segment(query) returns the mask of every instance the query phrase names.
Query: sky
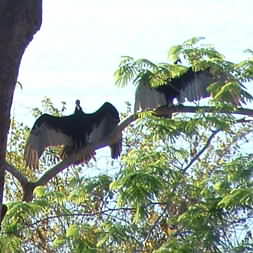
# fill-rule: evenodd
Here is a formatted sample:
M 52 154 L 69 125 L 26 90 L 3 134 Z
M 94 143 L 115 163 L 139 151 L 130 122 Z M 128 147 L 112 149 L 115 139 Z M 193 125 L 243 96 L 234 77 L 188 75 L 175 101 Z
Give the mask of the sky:
M 14 98 L 12 113 L 17 119 L 22 121 L 31 127 L 33 123 L 27 115 L 31 113 L 31 108 L 40 106 L 40 101 L 45 97 L 50 97 L 56 105 L 60 105 L 60 101 L 67 101 L 68 113 L 72 113 L 74 109 L 74 101 L 79 98 L 85 112 L 93 112 L 106 101 L 113 103 L 120 111 L 125 111 L 125 100 L 134 103 L 134 94 L 135 88 L 132 84 L 125 88 L 116 87 L 113 75 L 119 64 L 121 57 L 127 55 L 136 58 L 147 58 L 157 63 L 166 61 L 168 49 L 172 46 L 180 43 L 195 36 L 202 36 L 207 39 L 203 42 L 212 44 L 230 60 L 239 61 L 247 56 L 242 52 L 248 48 L 253 49 L 253 20 L 252 16 L 253 4 L 252 0 L 165 0 L 130 0 L 126 1 L 118 0 L 94 0 L 90 1 L 80 0 L 43 0 L 43 25 L 26 50 L 21 63 L 18 80 L 22 83 L 23 89 L 17 87 Z

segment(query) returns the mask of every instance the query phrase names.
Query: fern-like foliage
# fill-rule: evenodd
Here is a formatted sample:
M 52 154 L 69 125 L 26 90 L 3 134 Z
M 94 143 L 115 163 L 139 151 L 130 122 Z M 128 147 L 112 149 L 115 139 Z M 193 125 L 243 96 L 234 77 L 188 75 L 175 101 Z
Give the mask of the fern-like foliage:
M 152 72 L 158 69 L 157 65 L 150 61 L 146 59 L 142 59 L 134 60 L 134 58 L 128 56 L 124 56 L 121 61 L 119 65 L 119 68 L 115 71 L 114 76 L 116 81 L 116 85 L 120 87 L 122 87 L 126 86 L 129 82 L 134 80 L 135 79 L 141 74 L 145 73 L 146 71 L 150 71 Z
M 135 59 L 129 56 L 123 56 L 118 68 L 114 74 L 116 85 L 120 87 L 123 87 L 130 83 L 137 85 L 141 83 L 147 83 L 152 87 L 162 86 L 168 83 L 171 79 L 182 76 L 185 73 L 190 69 L 196 72 L 199 71 L 208 69 L 217 76 L 226 74 L 229 77 L 226 83 L 215 83 L 210 86 L 209 89 L 213 96 L 214 101 L 218 101 L 222 103 L 229 103 L 229 101 L 238 101 L 238 105 L 248 102 L 253 100 L 252 95 L 246 91 L 246 88 L 241 84 L 253 80 L 253 65 L 252 50 L 245 51 L 252 56 L 249 59 L 236 63 L 226 60 L 224 55 L 217 51 L 212 45 L 199 43 L 205 38 L 201 37 L 194 37 L 185 41 L 181 44 L 172 46 L 168 52 L 168 58 L 169 62 L 165 63 L 154 63 L 147 59 Z

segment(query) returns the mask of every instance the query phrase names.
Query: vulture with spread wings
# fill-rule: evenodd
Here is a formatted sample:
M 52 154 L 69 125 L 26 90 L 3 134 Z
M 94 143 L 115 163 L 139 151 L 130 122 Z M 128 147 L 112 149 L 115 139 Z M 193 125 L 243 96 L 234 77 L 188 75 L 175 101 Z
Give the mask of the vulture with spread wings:
M 38 168 L 39 164 L 39 159 L 46 148 L 50 146 L 57 146 L 62 145 L 63 149 L 61 155 L 63 159 L 67 158 L 71 156 L 75 165 L 83 162 L 87 162 L 94 156 L 94 152 L 88 154 L 80 160 L 80 155 L 77 155 L 80 150 L 84 148 L 90 143 L 98 142 L 99 141 L 110 134 L 120 121 L 119 113 L 113 105 L 107 102 L 102 105 L 95 113 L 84 113 L 80 105 L 80 101 L 77 99 L 75 112 L 71 115 L 68 116 L 58 117 L 47 114 L 43 114 L 35 121 L 26 144 L 24 155 L 25 160 L 29 168 Z M 115 143 L 110 146 L 111 152 L 111 156 L 114 160 L 119 157 L 122 150 L 122 139 L 120 139 Z
M 219 94 L 223 95 L 221 100 L 236 106 L 241 106 L 242 103 L 246 103 L 246 100 L 252 100 L 252 96 L 246 91 L 244 86 L 230 74 L 223 72 L 216 72 L 209 68 L 204 70 L 194 71 L 190 67 L 185 73 L 180 76 L 168 79 L 163 85 L 155 87 L 151 86 L 147 79 L 140 79 L 137 86 L 135 94 L 135 99 L 134 112 L 143 111 L 150 109 L 154 109 L 159 107 L 173 104 L 173 100 L 176 99 L 180 103 L 187 101 L 191 102 L 199 100 L 213 95 L 208 88 L 213 84 L 219 84 L 218 89 L 216 89 L 216 95 Z

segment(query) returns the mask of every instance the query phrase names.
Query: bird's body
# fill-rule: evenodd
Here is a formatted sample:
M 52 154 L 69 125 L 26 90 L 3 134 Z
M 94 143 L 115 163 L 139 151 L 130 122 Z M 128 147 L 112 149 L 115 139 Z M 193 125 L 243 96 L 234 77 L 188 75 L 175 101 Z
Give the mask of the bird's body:
M 62 157 L 66 158 L 77 153 L 80 149 L 85 147 L 87 144 L 99 141 L 104 137 L 110 134 L 120 121 L 119 114 L 116 108 L 111 104 L 107 102 L 102 105 L 95 113 L 84 113 L 80 107 L 80 103 L 78 100 L 75 111 L 72 115 L 66 116 L 58 117 L 47 114 L 43 114 L 36 120 L 32 129 L 25 148 L 25 159 L 29 167 L 34 168 L 38 168 L 38 160 L 47 146 L 54 146 L 63 145 Z M 111 145 L 111 154 L 112 158 L 116 158 L 120 155 L 122 143 L 120 139 L 117 143 Z
M 191 102 L 200 100 L 202 98 L 210 97 L 210 93 L 207 88 L 211 84 L 215 82 L 225 83 L 229 79 L 228 75 L 224 73 L 216 74 L 213 73 L 208 69 L 195 72 L 190 67 L 189 70 L 179 77 L 174 78 L 169 80 L 166 84 L 156 87 L 152 87 L 147 83 L 142 82 L 138 84 L 135 95 L 135 102 L 134 111 L 136 112 L 140 110 L 144 111 L 148 109 L 153 109 L 157 108 L 161 106 L 169 105 L 173 104 L 173 100 L 176 99 L 179 103 L 183 103 L 186 100 Z M 239 103 L 239 96 L 235 96 L 229 101 L 233 104 L 238 105 Z

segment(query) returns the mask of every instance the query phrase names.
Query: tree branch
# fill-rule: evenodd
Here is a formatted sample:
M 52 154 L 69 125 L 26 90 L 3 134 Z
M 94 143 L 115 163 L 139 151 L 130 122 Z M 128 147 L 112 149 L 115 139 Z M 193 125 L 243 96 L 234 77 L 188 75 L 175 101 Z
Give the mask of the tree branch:
M 64 160 L 59 163 L 52 168 L 48 170 L 35 182 L 33 183 L 37 186 L 44 185 L 46 184 L 59 173 L 61 172 L 72 164 L 73 164 L 73 161 L 70 156 L 70 158 Z
M 168 116 L 172 114 L 170 113 L 196 113 L 200 111 L 210 113 L 226 113 L 243 115 L 253 117 L 253 110 L 251 109 L 242 108 L 238 108 L 232 111 L 230 111 L 227 109 L 221 109 L 217 110 L 217 108 L 213 106 L 188 106 L 178 105 L 176 106 L 164 106 L 159 108 L 154 111 L 154 115 L 157 116 Z
M 18 170 L 13 166 L 7 162 L 5 162 L 5 169 L 10 173 L 19 181 L 21 185 L 26 185 L 28 183 L 28 179 Z
M 209 137 L 206 143 L 200 151 L 194 156 L 186 167 L 182 170 L 183 174 L 185 173 L 188 168 L 190 168 L 193 163 L 197 160 L 198 160 L 198 159 L 209 146 L 212 140 L 216 135 L 217 134 L 222 130 L 218 129 L 214 131 L 213 132 Z
M 23 191 L 23 200 L 27 202 L 32 201 L 33 199 L 33 192 L 35 188 L 37 185 L 33 182 L 28 181 L 28 179 L 18 170 L 13 166 L 11 165 L 7 162 L 5 162 L 5 169 L 15 177 L 20 183 L 22 187 Z

